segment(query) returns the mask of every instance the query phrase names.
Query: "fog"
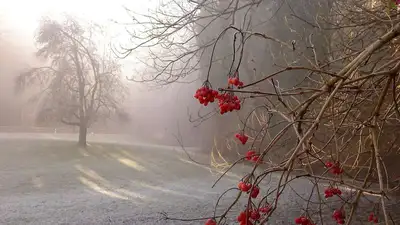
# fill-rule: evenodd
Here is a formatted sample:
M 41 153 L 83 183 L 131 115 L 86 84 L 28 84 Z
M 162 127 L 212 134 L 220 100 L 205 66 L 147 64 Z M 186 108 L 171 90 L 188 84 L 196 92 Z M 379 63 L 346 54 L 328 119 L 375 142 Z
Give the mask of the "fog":
M 1 36 L 0 45 L 1 50 L 0 55 L 0 122 L 1 126 L 14 126 L 23 124 L 22 111 L 25 102 L 23 96 L 17 97 L 14 93 L 14 88 L 15 84 L 14 80 L 16 74 L 26 67 L 29 63 L 33 63 L 35 60 L 31 54 L 32 49 L 25 48 L 26 46 L 21 45 L 22 40 L 21 36 L 11 31 L 5 32 L 3 31 Z
M 1 224 L 198 224 L 205 219 L 207 225 L 243 223 L 266 224 L 322 224 L 326 218 L 331 223 L 361 224 L 366 222 L 368 212 L 389 224 L 389 217 L 399 215 L 397 195 L 400 189 L 400 179 L 398 170 L 400 140 L 397 131 L 399 127 L 400 54 L 400 2 L 340 0 L 37 0 L 12 0 L 0 6 L 0 175 L 2 211 Z
M 180 84 L 178 83 L 163 87 L 152 87 L 147 84 L 130 82 L 124 79 L 129 89 L 130 94 L 123 104 L 124 110 L 129 114 L 130 118 L 129 123 L 119 121 L 114 117 L 109 119 L 106 124 L 95 124 L 90 131 L 96 133 L 122 133 L 129 134 L 136 139 L 174 145 L 178 144 L 175 136 L 179 136 L 184 133 L 186 145 L 199 145 L 201 142 L 199 138 L 199 129 L 194 126 L 189 120 L 189 113 L 197 113 L 193 94 L 199 84 L 197 81 L 189 84 L 184 83 Z M 5 33 L 4 29 L 1 36 L 0 49 L 0 132 L 9 132 L 13 131 L 26 132 L 53 132 L 56 128 L 58 132 L 73 132 L 68 126 L 60 124 L 52 124 L 40 125 L 35 122 L 38 105 L 34 102 L 29 102 L 30 92 L 16 95 L 15 90 L 15 80 L 16 76 L 28 67 L 39 63 L 34 54 L 35 49 L 33 45 L 26 41 L 26 35 L 17 30 L 9 29 Z M 129 72 L 122 76 L 130 76 Z M 188 111 L 191 103 L 193 107 Z
M 123 123 L 114 118 L 110 119 L 107 124 L 101 125 L 96 125 L 91 132 L 122 133 L 127 133 L 144 139 L 162 142 L 163 139 L 171 144 L 175 142 L 173 135 L 178 135 L 179 132 L 186 134 L 191 133 L 191 135 L 187 135 L 187 140 L 197 144 L 201 143 L 192 137 L 198 135 L 198 131 L 189 121 L 189 115 L 187 111 L 189 106 L 193 100 L 193 93 L 198 84 L 174 84 L 168 87 L 150 87 L 146 84 L 134 83 L 127 83 L 130 89 L 130 94 L 123 107 L 130 116 L 129 124 Z M 31 64 L 35 62 L 32 52 L 19 48 L 18 44 L 13 44 L 11 40 L 7 40 L 8 36 L 1 41 L 0 70 L 0 131 L 6 132 L 11 130 L 28 131 L 32 131 L 32 127 L 41 127 L 35 123 L 35 115 L 37 104 L 29 102 L 29 93 L 25 93 L 21 95 L 15 95 L 15 79 L 16 75 L 26 68 L 27 64 Z M 59 132 L 62 130 L 59 124 L 47 125 L 48 131 L 52 132 L 54 128 L 58 128 Z
M 129 95 L 123 104 L 123 109 L 129 116 L 129 120 L 120 121 L 117 116 L 112 116 L 104 122 L 95 124 L 89 128 L 89 132 L 100 133 L 120 133 L 129 134 L 135 139 L 174 145 L 178 144 L 176 139 L 184 140 L 184 145 L 210 147 L 213 143 L 213 137 L 217 135 L 224 137 L 237 130 L 240 124 L 227 122 L 239 117 L 244 118 L 246 111 L 239 115 L 230 115 L 222 119 L 217 115 L 202 122 L 193 122 L 200 114 L 206 114 L 193 97 L 195 90 L 201 85 L 204 80 L 210 55 L 209 49 L 200 60 L 200 70 L 195 71 L 179 81 L 171 84 L 158 86 L 148 83 L 132 82 L 125 78 L 140 78 L 148 69 L 136 59 L 146 56 L 146 52 L 139 50 L 119 62 L 122 64 L 122 77 L 129 90 Z M 63 13 L 99 23 L 106 28 L 105 32 L 112 44 L 127 44 L 130 40 L 122 24 L 130 19 L 128 14 L 123 9 L 123 5 L 137 12 L 144 12 L 148 9 L 157 6 L 156 2 L 149 1 L 149 3 L 140 5 L 127 1 L 109 1 L 97 5 L 98 10 L 94 12 L 90 11 L 92 5 L 88 3 L 77 7 L 72 6 L 78 2 L 67 3 L 62 1 L 43 1 L 44 7 L 26 2 L 17 1 L 8 5 L 3 10 L 1 37 L 0 68 L 1 89 L 0 102 L 0 131 L 18 130 L 22 131 L 43 130 L 50 132 L 66 132 L 77 131 L 68 126 L 57 123 L 42 125 L 36 123 L 37 111 L 37 103 L 27 101 L 32 93 L 28 92 L 18 95 L 14 94 L 15 77 L 27 67 L 40 64 L 35 56 L 34 34 L 41 16 L 54 16 L 58 13 Z M 260 48 L 257 42 L 249 42 L 250 47 L 246 52 L 245 61 L 247 66 L 243 68 L 244 80 L 248 82 L 255 79 L 252 75 L 254 59 L 262 59 L 270 63 L 257 63 L 259 71 L 263 70 L 266 75 L 275 62 L 270 53 L 271 47 L 267 45 Z M 280 20 L 269 20 L 268 14 L 279 6 L 272 3 L 266 3 L 260 9 L 253 12 L 253 24 L 266 24 L 261 26 L 254 26 L 259 30 L 267 30 L 278 37 L 285 37 L 288 41 L 296 39 L 295 35 L 290 35 L 287 28 L 279 28 Z M 218 18 L 209 28 L 199 35 L 196 41 L 200 43 L 209 39 L 208 33 L 212 35 L 221 31 L 220 27 L 228 21 Z M 217 57 L 223 57 L 230 53 L 232 38 L 227 35 L 227 40 L 216 49 Z M 230 58 L 225 58 L 222 63 L 214 65 L 212 73 L 217 74 L 224 70 L 230 64 Z M 283 86 L 293 85 L 302 78 L 298 75 L 296 80 L 292 80 L 287 77 L 279 78 Z M 31 4 L 24 17 L 18 17 L 19 4 Z M 226 78 L 222 76 L 214 76 L 210 79 L 217 85 L 222 85 Z M 240 10 L 237 15 L 238 21 L 246 15 Z M 299 8 L 294 10 L 305 11 L 300 3 Z M 289 9 L 282 9 L 282 15 Z M 278 50 L 277 54 L 286 55 Z M 122 22 L 117 24 L 109 20 Z M 306 17 L 311 15 L 301 15 Z

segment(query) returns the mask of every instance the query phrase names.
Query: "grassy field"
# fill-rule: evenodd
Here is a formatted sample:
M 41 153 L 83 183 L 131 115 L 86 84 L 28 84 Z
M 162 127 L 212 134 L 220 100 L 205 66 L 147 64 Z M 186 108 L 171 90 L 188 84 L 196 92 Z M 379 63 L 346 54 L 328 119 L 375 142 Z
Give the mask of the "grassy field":
M 207 166 L 194 163 L 187 158 L 185 153 L 178 149 L 157 146 L 104 144 L 97 143 L 89 145 L 86 149 L 79 148 L 74 141 L 46 140 L 0 139 L 0 207 L 0 224 L 133 224 L 154 224 L 196 224 L 200 222 L 163 222 L 160 214 L 163 210 L 179 217 L 196 217 L 210 214 L 213 208 L 205 208 L 213 205 L 216 199 L 226 185 L 232 186 L 240 179 L 240 175 L 231 173 L 222 181 L 222 185 L 212 189 L 211 186 L 217 177 Z M 205 155 L 194 155 L 196 159 L 206 163 L 209 158 Z
M 220 174 L 209 167 L 209 156 L 194 151 L 190 152 L 194 158 L 205 165 L 200 165 L 190 161 L 185 153 L 178 148 L 142 144 L 132 145 L 97 143 L 92 142 L 86 149 L 79 148 L 74 141 L 10 139 L 0 138 L 0 203 L 0 224 L 64 225 L 71 224 L 81 225 L 116 224 L 144 224 L 155 225 L 178 224 L 203 224 L 204 221 L 166 221 L 160 213 L 167 212 L 170 216 L 182 218 L 196 218 L 213 215 L 215 202 L 226 189 L 237 186 L 237 182 L 251 168 L 247 165 L 239 165 L 223 179 L 215 188 L 210 188 Z M 293 224 L 293 218 L 301 213 L 304 202 L 299 196 L 307 196 L 313 187 L 309 180 L 301 179 L 291 183 L 282 196 L 277 210 L 269 224 Z M 260 185 L 263 191 L 276 187 L 280 174 L 275 174 L 268 178 Z M 237 192 L 229 192 L 221 201 L 216 213 L 221 213 L 233 200 Z M 234 219 L 237 212 L 241 211 L 246 203 L 244 197 L 239 204 L 232 209 Z M 400 208 L 398 204 L 390 204 L 390 212 Z M 400 214 L 392 214 L 397 218 Z

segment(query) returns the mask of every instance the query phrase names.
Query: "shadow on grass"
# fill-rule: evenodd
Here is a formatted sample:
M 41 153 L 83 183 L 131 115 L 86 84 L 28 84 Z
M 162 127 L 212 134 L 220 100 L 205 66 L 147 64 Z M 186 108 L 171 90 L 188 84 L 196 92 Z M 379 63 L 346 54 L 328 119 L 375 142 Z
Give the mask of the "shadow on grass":
M 138 200 L 142 202 L 147 200 L 147 198 L 139 193 L 123 188 L 115 186 L 109 181 L 100 175 L 95 171 L 79 164 L 74 167 L 82 174 L 77 178 L 82 184 L 91 190 L 105 195 L 109 197 L 124 200 L 134 200 L 134 201 Z
M 219 175 L 214 173 L 211 177 L 209 167 L 197 164 L 187 159 L 184 155 L 170 149 L 156 148 L 149 146 L 137 146 L 114 144 L 91 144 L 86 148 L 79 148 L 74 141 L 52 140 L 10 140 L 1 141 L 0 161 L 1 179 L 4 184 L 2 195 L 14 195 L 28 192 L 32 194 L 41 193 L 47 194 L 82 190 L 116 199 L 138 203 L 156 202 L 162 198 L 203 199 L 207 195 L 213 195 L 219 191 L 210 188 Z M 225 179 L 232 183 L 236 182 L 240 176 L 229 172 Z
M 205 192 L 198 195 L 191 193 L 185 193 L 188 187 L 179 182 L 188 175 L 184 172 L 198 170 L 196 166 L 184 163 L 176 159 L 175 155 L 171 155 L 171 151 L 165 152 L 152 150 L 148 151 L 140 147 L 119 145 L 103 144 L 93 144 L 87 148 L 78 150 L 86 162 L 92 159 L 102 159 L 103 166 L 95 163 L 78 164 L 74 167 L 81 174 L 77 177 L 81 183 L 91 190 L 105 195 L 112 198 L 145 202 L 148 201 L 157 201 L 153 198 L 149 198 L 150 195 L 163 196 L 169 195 L 187 198 L 204 199 L 202 195 L 209 192 Z M 104 166 L 111 167 L 113 171 L 118 172 L 113 177 Z M 105 177 L 109 177 L 117 182 L 109 180 Z M 195 178 L 195 174 L 191 174 L 191 178 Z M 102 173 L 107 175 L 99 175 Z

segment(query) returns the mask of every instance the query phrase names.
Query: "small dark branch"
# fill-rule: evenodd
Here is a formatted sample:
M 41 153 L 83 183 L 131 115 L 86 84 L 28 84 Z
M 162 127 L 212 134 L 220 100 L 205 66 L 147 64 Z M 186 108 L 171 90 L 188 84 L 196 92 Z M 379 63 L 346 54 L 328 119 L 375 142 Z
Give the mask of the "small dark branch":
M 255 33 L 247 32 L 243 32 L 249 34 L 250 36 L 254 36 L 264 38 L 264 39 L 271 40 L 280 44 L 294 51 L 295 49 L 294 45 L 290 44 L 287 44 L 287 43 L 280 40 L 276 38 L 269 36 L 265 34 L 256 32 Z
M 286 71 L 297 70 L 305 70 L 313 72 L 326 74 L 337 78 L 344 79 L 344 77 L 340 75 L 325 71 L 311 68 L 303 67 L 287 67 L 285 68 L 280 70 L 276 72 L 266 76 L 263 78 L 257 81 L 243 86 L 242 88 L 246 88 L 247 87 L 252 86 L 259 83 L 274 77 L 275 76 Z
M 192 157 L 188 152 L 184 146 L 183 144 L 182 137 L 180 133 L 180 130 L 178 125 L 178 135 L 172 134 L 176 140 L 179 144 L 181 148 L 185 153 L 189 159 L 190 160 L 195 163 L 200 165 L 207 166 L 208 166 L 207 164 L 199 162 L 192 158 Z
M 303 91 L 299 92 L 285 93 L 280 93 L 280 94 L 269 92 L 265 92 L 249 90 L 228 89 L 225 88 L 218 88 L 219 91 L 229 92 L 244 93 L 259 95 L 272 96 L 287 96 L 300 95 L 308 93 L 313 93 L 316 91 Z
M 242 159 L 239 159 L 232 164 L 229 168 L 222 173 L 220 177 L 216 180 L 212 186 L 213 189 L 219 181 L 233 168 L 236 164 L 242 161 L 243 161 L 244 158 L 240 158 Z
M 397 77 L 393 76 L 392 87 L 392 96 L 394 105 L 394 109 L 396 114 L 399 120 L 400 118 L 400 113 L 398 104 L 397 100 L 398 102 L 398 96 L 396 96 L 396 88 L 397 90 L 396 83 L 396 78 Z

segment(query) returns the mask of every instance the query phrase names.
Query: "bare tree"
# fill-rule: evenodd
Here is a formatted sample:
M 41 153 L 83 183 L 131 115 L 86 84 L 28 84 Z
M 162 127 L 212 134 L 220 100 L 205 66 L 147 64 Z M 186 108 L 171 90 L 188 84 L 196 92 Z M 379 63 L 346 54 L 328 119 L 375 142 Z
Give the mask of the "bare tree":
M 238 163 L 252 163 L 252 167 L 240 181 L 238 187 L 232 187 L 222 194 L 212 215 L 206 224 L 231 224 L 233 208 L 237 205 L 243 209 L 238 218 L 240 224 L 264 224 L 269 221 L 282 209 L 280 196 L 298 179 L 309 179 L 311 192 L 301 193 L 297 190 L 293 190 L 303 202 L 294 222 L 298 224 L 361 224 L 365 222 L 381 221 L 385 224 L 397 224 L 399 212 L 393 211 L 391 196 L 398 190 L 399 170 L 396 164 L 400 157 L 398 149 L 400 142 L 397 130 L 400 125 L 399 98 L 400 70 L 400 14 L 399 1 L 389 0 L 343 0 L 321 1 L 310 0 L 260 1 L 233 0 L 219 1 L 204 0 L 184 2 L 173 1 L 167 6 L 161 5 L 159 9 L 144 21 L 134 17 L 134 22 L 143 25 L 142 36 L 134 35 L 140 42 L 132 48 L 126 49 L 127 54 L 141 47 L 165 49 L 170 48 L 169 52 L 158 50 L 159 55 L 150 53 L 156 73 L 149 80 L 166 84 L 197 71 L 203 71 L 204 87 L 208 90 L 218 90 L 218 106 L 212 107 L 211 114 L 218 114 L 217 110 L 226 111 L 226 107 L 240 99 L 241 106 L 231 111 L 245 111 L 245 116 L 239 116 L 240 122 L 224 121 L 226 127 L 231 123 L 242 127 L 227 141 L 229 145 L 215 146 L 212 156 L 223 155 L 221 148 L 225 147 L 236 154 L 236 159 L 229 164 L 221 177 Z M 217 205 L 227 192 L 238 192 L 231 204 L 219 211 Z M 210 95 L 203 90 L 198 91 L 202 98 L 200 103 L 207 102 Z M 278 181 L 274 184 L 268 184 L 274 172 L 280 172 Z M 254 15 L 267 11 L 268 18 L 261 20 Z M 232 79 L 246 81 L 240 86 Z M 246 103 L 249 99 L 257 99 L 250 104 Z M 269 29 L 264 26 L 255 25 L 268 23 Z M 220 46 L 231 46 L 230 51 Z M 261 48 L 259 52 L 250 46 Z M 219 165 L 214 157 L 213 165 Z M 267 50 L 269 56 L 260 52 Z M 284 33 L 273 33 L 279 29 Z M 200 119 L 209 119 L 207 115 Z
M 47 120 L 60 121 L 66 125 L 79 126 L 79 145 L 86 146 L 87 128 L 101 117 L 107 117 L 111 114 L 120 110 L 120 106 L 127 92 L 126 91 L 120 76 L 120 66 L 107 49 L 100 51 L 95 39 L 99 37 L 100 32 L 97 26 L 93 25 L 85 27 L 79 23 L 74 19 L 69 17 L 61 23 L 50 19 L 43 19 L 37 33 L 36 40 L 38 46 L 37 56 L 46 59 L 46 66 L 32 68 L 20 75 L 17 80 L 18 90 L 23 90 L 28 85 L 40 84 L 42 88 L 39 94 L 36 98 L 41 99 L 39 107 L 38 119 Z

